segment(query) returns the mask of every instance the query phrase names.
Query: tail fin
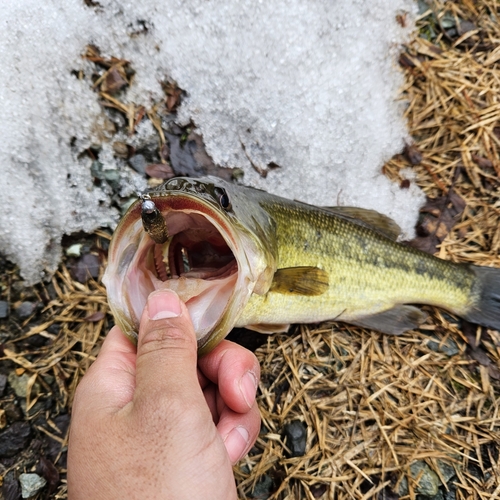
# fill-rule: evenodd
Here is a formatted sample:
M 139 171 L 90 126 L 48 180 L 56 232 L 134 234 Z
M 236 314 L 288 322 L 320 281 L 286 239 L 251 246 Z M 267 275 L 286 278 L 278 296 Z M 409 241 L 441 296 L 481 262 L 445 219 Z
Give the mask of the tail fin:
M 465 315 L 465 319 L 471 322 L 492 328 L 500 331 L 500 269 L 475 266 L 470 266 L 476 276 L 476 281 L 473 290 L 473 294 L 476 298 L 473 308 Z

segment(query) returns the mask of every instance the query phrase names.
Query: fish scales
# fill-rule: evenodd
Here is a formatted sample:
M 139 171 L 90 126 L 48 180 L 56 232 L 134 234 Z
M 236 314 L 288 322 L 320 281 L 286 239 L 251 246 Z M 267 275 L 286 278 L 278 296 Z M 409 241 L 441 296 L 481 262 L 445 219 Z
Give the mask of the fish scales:
M 300 266 L 317 266 L 324 269 L 330 278 L 328 291 L 320 296 L 309 297 L 270 292 L 263 296 L 253 295 L 238 321 L 238 325 L 261 323 L 311 322 L 311 310 L 317 322 L 333 318 L 345 321 L 352 320 L 391 308 L 395 304 L 413 303 L 418 304 L 431 304 L 461 312 L 466 309 L 475 275 L 468 267 L 439 259 L 410 247 L 399 244 L 370 229 L 342 219 L 327 211 L 294 202 L 273 202 L 260 201 L 261 206 L 270 213 L 276 223 L 276 234 L 278 253 L 277 268 L 286 268 Z
M 108 300 L 117 323 L 131 340 L 136 341 L 140 318 L 149 294 L 158 289 L 173 289 L 187 305 L 197 337 L 200 356 L 214 348 L 234 326 L 243 326 L 267 333 L 283 330 L 291 323 L 311 323 L 326 320 L 340 320 L 370 329 L 396 335 L 420 326 L 426 315 L 412 304 L 427 304 L 442 307 L 474 323 L 500 330 L 500 269 L 444 261 L 395 241 L 399 228 L 386 217 L 372 211 L 349 207 L 316 207 L 210 177 L 198 179 L 173 178 L 132 205 L 119 223 L 110 245 L 107 270 L 103 279 L 108 292 Z

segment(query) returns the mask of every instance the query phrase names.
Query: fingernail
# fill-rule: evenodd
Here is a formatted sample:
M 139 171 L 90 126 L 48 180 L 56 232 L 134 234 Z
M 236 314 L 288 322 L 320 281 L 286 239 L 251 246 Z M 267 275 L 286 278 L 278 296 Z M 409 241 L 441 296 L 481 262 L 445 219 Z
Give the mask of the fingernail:
M 224 440 L 224 442 L 227 452 L 232 463 L 237 462 L 242 456 L 248 445 L 249 439 L 249 434 L 247 430 L 242 426 L 238 426 L 231 430 Z
M 256 393 L 258 382 L 256 377 L 254 373 L 250 371 L 247 371 L 240 380 L 239 384 L 240 390 L 249 408 L 252 407 L 255 400 Z
M 147 305 L 148 317 L 152 320 L 157 320 L 177 317 L 181 315 L 181 304 L 179 298 L 176 293 L 170 290 L 160 290 L 150 294 L 148 298 Z

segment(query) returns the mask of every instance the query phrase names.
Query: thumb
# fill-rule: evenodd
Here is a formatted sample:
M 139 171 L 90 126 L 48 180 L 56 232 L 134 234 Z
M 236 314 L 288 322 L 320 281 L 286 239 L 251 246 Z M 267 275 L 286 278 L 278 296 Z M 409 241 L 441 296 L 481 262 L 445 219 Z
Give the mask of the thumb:
M 141 319 L 138 341 L 136 367 L 136 388 L 135 397 L 138 404 L 146 399 L 149 407 L 153 401 L 161 407 L 163 402 L 170 402 L 174 400 L 185 400 L 202 395 L 197 376 L 197 344 L 194 329 L 187 308 L 180 300 L 176 293 L 170 290 L 159 290 L 150 294 Z

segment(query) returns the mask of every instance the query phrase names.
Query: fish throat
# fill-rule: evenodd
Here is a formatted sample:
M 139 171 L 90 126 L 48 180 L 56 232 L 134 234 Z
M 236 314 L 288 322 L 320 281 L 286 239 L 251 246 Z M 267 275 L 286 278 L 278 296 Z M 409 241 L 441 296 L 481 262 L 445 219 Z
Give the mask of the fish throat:
M 168 238 L 164 244 L 154 244 L 153 251 L 154 270 L 158 279 L 164 282 L 168 280 L 181 278 L 190 279 L 215 280 L 227 277 L 237 272 L 238 268 L 235 257 L 226 241 L 214 225 L 204 216 L 192 212 L 189 216 L 189 227 Z M 168 218 L 174 223 L 169 225 L 176 227 L 175 216 L 185 218 L 186 214 L 179 215 L 179 212 L 173 212 Z M 188 221 L 183 220 L 182 227 L 184 227 Z

